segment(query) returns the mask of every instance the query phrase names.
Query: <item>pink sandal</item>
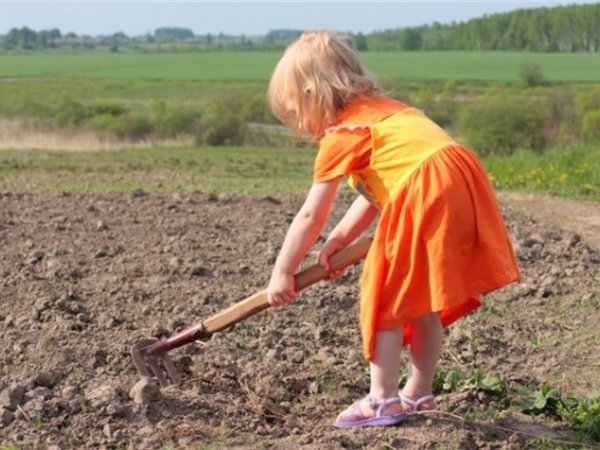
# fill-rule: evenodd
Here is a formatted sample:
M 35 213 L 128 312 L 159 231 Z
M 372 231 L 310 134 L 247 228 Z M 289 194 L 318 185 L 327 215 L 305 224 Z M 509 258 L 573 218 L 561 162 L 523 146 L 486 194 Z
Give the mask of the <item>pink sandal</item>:
M 436 410 L 433 408 L 422 410 L 420 409 L 421 405 L 425 403 L 434 399 L 434 397 L 431 393 L 418 398 L 413 399 L 399 392 L 399 398 L 403 404 L 409 405 L 409 411 L 405 411 L 408 413 L 418 413 L 423 411 L 427 411 Z
M 340 428 L 362 427 L 371 426 L 386 426 L 395 425 L 401 423 L 406 417 L 404 412 L 397 413 L 392 415 L 383 415 L 383 409 L 390 404 L 404 401 L 399 397 L 394 397 L 383 400 L 376 400 L 370 394 L 364 398 L 357 401 L 350 407 L 341 413 L 337 418 L 333 426 Z M 359 404 L 362 400 L 367 400 L 371 409 L 376 412 L 374 416 L 368 416 L 364 415 Z

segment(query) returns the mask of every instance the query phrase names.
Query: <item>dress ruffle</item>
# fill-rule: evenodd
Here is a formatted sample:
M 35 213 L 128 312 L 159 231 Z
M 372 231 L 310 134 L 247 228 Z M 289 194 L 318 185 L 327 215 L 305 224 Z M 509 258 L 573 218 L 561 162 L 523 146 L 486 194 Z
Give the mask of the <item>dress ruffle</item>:
M 352 132 L 353 131 L 361 129 L 368 129 L 370 130 L 372 126 L 371 124 L 341 124 L 343 125 L 338 125 L 331 127 L 330 127 L 325 130 L 325 134 L 336 132 L 344 131 L 344 130 Z

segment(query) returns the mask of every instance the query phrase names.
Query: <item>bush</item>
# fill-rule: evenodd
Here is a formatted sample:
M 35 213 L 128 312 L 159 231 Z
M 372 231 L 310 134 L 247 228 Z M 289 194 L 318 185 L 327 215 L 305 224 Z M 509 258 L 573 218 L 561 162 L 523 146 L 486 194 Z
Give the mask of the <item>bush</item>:
M 468 144 L 482 155 L 493 154 L 511 154 L 518 148 L 529 149 L 538 151 L 543 149 L 545 145 L 543 130 L 544 123 L 547 118 L 547 113 L 536 102 L 512 96 L 507 97 L 491 96 L 464 106 L 459 115 L 459 126 L 466 138 Z
M 53 115 L 54 121 L 58 126 L 68 128 L 78 126 L 93 117 L 94 113 L 92 109 L 79 102 L 74 100 L 69 97 L 65 97 L 57 104 Z
M 520 67 L 519 72 L 519 78 L 525 85 L 529 87 L 540 86 L 546 83 L 545 82 L 541 67 L 538 63 L 528 61 L 523 63 Z
M 256 94 L 245 99 L 242 104 L 239 115 L 241 119 L 245 122 L 270 123 L 274 122 L 274 118 L 267 103 L 265 96 Z
M 111 130 L 115 125 L 116 120 L 115 117 L 109 114 L 101 114 L 103 115 L 98 115 L 89 120 L 86 127 L 89 130 L 93 132 L 107 137 L 112 134 Z
M 138 116 L 126 116 L 116 120 L 115 125 L 112 129 L 112 131 L 118 138 L 130 140 L 140 140 L 145 138 L 152 133 L 153 130 L 152 125 L 146 117 Z
M 150 121 L 146 117 L 138 116 L 113 116 L 108 114 L 104 114 L 93 117 L 88 123 L 87 126 L 90 130 L 113 137 L 125 140 L 140 140 L 148 137 L 153 132 L 153 127 Z
M 124 114 L 128 112 L 128 110 L 125 106 L 117 104 L 111 103 L 102 103 L 90 106 L 91 112 L 95 115 L 101 115 L 118 116 Z
M 591 111 L 600 110 L 600 86 L 595 86 L 591 91 L 583 93 L 577 97 L 576 102 L 576 106 L 577 112 L 583 116 L 586 113 Z
M 421 88 L 415 92 L 411 93 L 409 97 L 409 103 L 413 106 L 423 110 L 428 117 L 442 127 L 451 126 L 456 117 L 457 105 L 455 98 L 456 83 L 449 82 L 444 85 L 444 89 L 441 93 L 437 93 L 431 87 L 427 86 Z
M 556 145 L 563 144 L 569 145 L 574 144 L 579 140 L 580 119 L 575 110 L 575 92 L 571 86 L 557 86 L 540 94 L 546 97 L 544 108 L 548 113 L 548 120 L 544 127 L 548 146 L 552 147 Z
M 570 143 L 580 141 L 597 142 L 596 138 L 597 134 L 594 130 L 597 125 L 593 125 L 596 121 L 594 111 L 600 111 L 600 87 L 597 86 L 590 89 L 578 89 L 578 94 L 572 102 L 571 109 L 561 122 L 561 142 Z M 566 134 L 571 139 L 563 139 Z
M 224 104 L 220 103 L 214 103 L 208 107 L 204 114 L 200 123 L 200 130 L 196 138 L 197 144 L 205 144 L 213 146 L 230 145 L 239 145 L 244 141 L 245 129 L 243 122 L 232 112 L 226 108 Z
M 127 113 L 127 108 L 121 105 L 110 103 L 103 103 L 88 105 L 82 103 L 74 100 L 69 97 L 64 97 L 57 105 L 53 114 L 54 122 L 60 127 L 71 128 L 81 126 L 85 124 L 96 117 L 117 117 Z M 97 121 L 101 122 L 105 119 L 100 119 Z
M 600 143 L 600 109 L 596 110 L 587 112 L 583 117 L 582 126 L 582 136 L 585 141 L 592 143 Z
M 193 134 L 198 131 L 201 112 L 192 109 L 186 108 L 169 107 L 164 101 L 154 102 L 151 120 L 154 131 L 157 135 L 165 137 L 176 137 L 185 134 Z

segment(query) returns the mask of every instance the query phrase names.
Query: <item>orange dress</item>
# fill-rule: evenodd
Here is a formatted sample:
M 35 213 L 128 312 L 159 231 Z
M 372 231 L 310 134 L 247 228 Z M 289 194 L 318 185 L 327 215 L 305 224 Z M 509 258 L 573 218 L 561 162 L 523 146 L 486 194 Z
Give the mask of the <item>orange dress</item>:
M 519 280 L 520 276 L 513 249 L 486 172 L 475 155 L 469 150 L 453 141 L 443 130 L 416 109 L 399 102 L 381 97 L 357 97 L 342 111 L 335 126 L 329 129 L 321 140 L 314 170 L 314 182 L 322 182 L 342 176 L 349 176 L 351 185 L 380 209 L 380 217 L 371 247 L 365 261 L 361 282 L 360 320 L 365 357 L 371 361 L 374 357 L 376 331 L 402 326 L 405 346 L 411 343 L 411 321 L 423 315 L 438 311 L 443 325 L 447 326 L 481 305 L 481 295 Z

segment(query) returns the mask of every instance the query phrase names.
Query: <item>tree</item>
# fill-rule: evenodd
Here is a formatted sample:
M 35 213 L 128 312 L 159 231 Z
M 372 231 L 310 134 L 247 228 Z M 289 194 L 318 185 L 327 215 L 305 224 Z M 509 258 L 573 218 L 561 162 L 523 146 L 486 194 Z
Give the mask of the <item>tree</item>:
M 367 40 L 364 34 L 360 32 L 358 34 L 353 37 L 354 43 L 358 51 L 367 51 L 368 49 L 368 45 Z
M 422 45 L 422 40 L 421 33 L 417 30 L 413 28 L 406 28 L 400 36 L 400 45 L 402 50 L 414 51 L 421 49 Z
M 301 34 L 301 30 L 283 29 L 273 30 L 269 31 L 265 37 L 265 43 L 272 45 L 286 45 L 295 39 Z
M 37 34 L 32 30 L 26 27 L 24 27 L 19 29 L 13 28 L 9 31 L 4 40 L 5 44 L 5 48 L 12 49 L 16 48 L 25 50 L 32 49 L 36 48 Z
M 155 30 L 154 34 L 155 38 L 159 41 L 167 42 L 172 41 L 182 41 L 187 39 L 191 39 L 195 36 L 191 29 L 176 27 L 162 27 Z

